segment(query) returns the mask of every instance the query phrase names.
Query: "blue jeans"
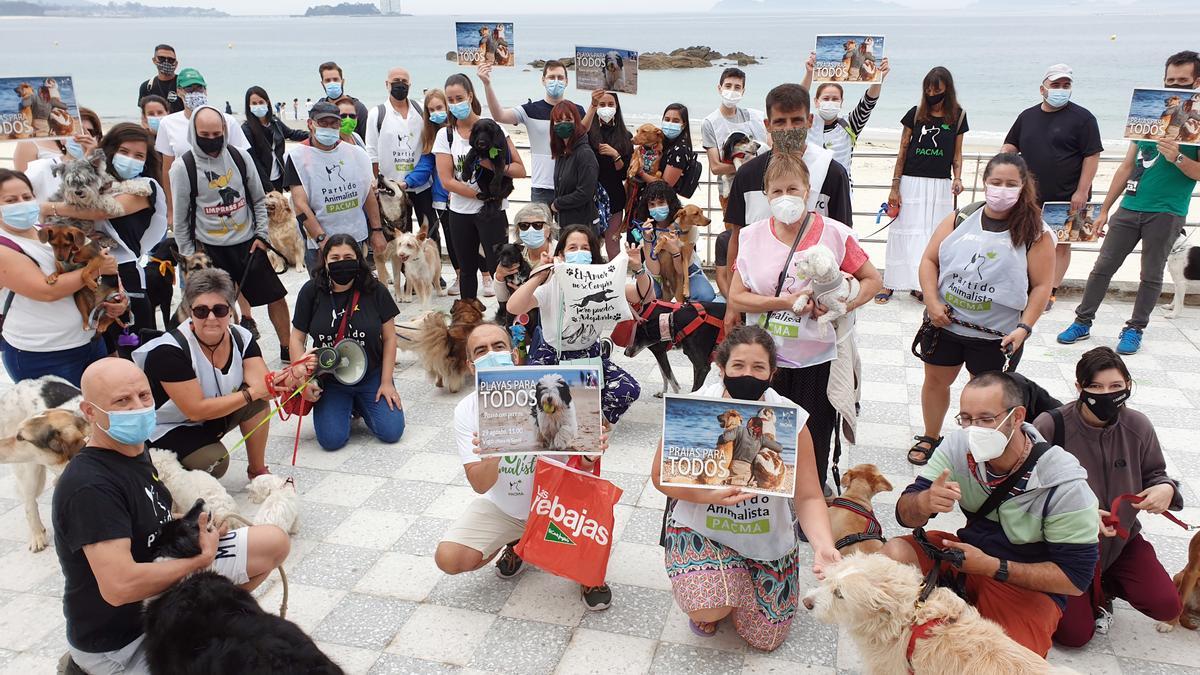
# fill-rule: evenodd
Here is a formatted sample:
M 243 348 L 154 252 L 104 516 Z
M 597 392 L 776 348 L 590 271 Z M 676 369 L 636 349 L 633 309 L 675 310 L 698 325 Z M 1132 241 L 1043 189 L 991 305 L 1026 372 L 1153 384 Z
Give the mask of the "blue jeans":
M 555 190 L 552 188 L 547 188 L 531 187 L 531 202 L 536 203 L 548 204 L 552 203 L 555 197 Z
M 693 262 L 689 268 L 689 292 L 688 301 L 703 302 L 713 302 L 716 296 L 716 291 L 711 283 L 704 274 L 699 265 Z M 656 297 L 662 297 L 662 287 L 656 279 L 654 283 Z M 663 298 L 669 301 L 671 298 Z M 669 264 L 668 261 L 662 264 Z
M 352 412 L 357 411 L 362 417 L 367 426 L 380 442 L 388 444 L 396 443 L 402 436 L 405 425 L 405 417 L 402 409 L 391 410 L 383 399 L 375 400 L 380 385 L 380 370 L 376 369 L 368 372 L 358 384 L 351 387 L 340 384 L 331 378 L 322 382 L 323 392 L 313 411 L 313 420 L 316 438 L 321 447 L 330 452 L 344 447 L 349 439 Z
M 10 378 L 15 382 L 28 379 L 34 379 L 47 375 L 54 375 L 60 377 L 78 387 L 84 370 L 94 362 L 107 356 L 107 351 L 103 340 L 94 338 L 91 342 L 76 348 L 50 352 L 21 351 L 5 342 L 0 342 L 0 347 L 3 353 L 3 364 Z

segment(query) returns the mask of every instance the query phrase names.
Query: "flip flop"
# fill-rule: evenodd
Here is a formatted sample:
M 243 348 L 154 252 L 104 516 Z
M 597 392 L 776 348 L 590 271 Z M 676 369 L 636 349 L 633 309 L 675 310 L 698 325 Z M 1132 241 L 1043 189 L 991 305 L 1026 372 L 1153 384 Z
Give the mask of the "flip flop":
M 924 302 L 924 297 L 922 291 L 913 290 L 909 292 L 911 296 L 920 302 Z
M 890 300 L 894 292 L 893 290 L 887 290 L 889 291 L 877 293 L 874 297 L 874 303 L 880 305 L 887 304 Z
M 707 632 L 702 629 L 698 623 L 689 619 L 688 621 L 689 627 L 693 633 L 702 638 L 711 638 L 715 636 L 717 622 L 702 622 L 707 625 L 711 625 L 713 628 L 713 632 Z

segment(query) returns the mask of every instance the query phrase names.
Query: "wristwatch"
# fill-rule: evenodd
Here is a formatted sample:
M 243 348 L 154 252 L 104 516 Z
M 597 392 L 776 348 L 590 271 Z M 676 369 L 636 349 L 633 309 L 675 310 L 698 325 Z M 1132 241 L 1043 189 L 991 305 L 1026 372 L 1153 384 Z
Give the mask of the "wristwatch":
M 317 235 L 314 239 L 315 243 L 320 244 L 324 242 L 327 236 L 323 231 L 321 234 Z
M 1027 337 L 1032 336 L 1033 330 L 1031 326 L 1027 324 L 1023 323 L 1018 323 L 1016 328 L 1021 328 L 1025 329 L 1027 333 Z
M 1179 166 L 1182 166 L 1183 161 L 1186 157 L 1181 151 L 1178 152 L 1176 157 L 1173 161 L 1173 163 Z
M 1009 574 L 1008 561 L 1002 558 L 999 562 L 999 567 L 993 577 L 995 580 L 1003 583 L 1008 580 Z

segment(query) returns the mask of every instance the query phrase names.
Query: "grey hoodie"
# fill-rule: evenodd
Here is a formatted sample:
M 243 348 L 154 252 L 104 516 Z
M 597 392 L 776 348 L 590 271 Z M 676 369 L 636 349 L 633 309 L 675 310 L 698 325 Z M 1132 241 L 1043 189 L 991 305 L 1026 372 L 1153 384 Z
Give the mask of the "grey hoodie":
M 268 221 L 264 190 L 253 160 L 245 151 L 228 145 L 229 131 L 225 115 L 215 107 L 207 105 L 194 110 L 189 123 L 189 140 L 197 167 L 195 222 L 188 222 L 187 216 L 192 195 L 186 167 L 182 157 L 173 162 L 169 174 L 175 215 L 174 236 L 181 255 L 192 255 L 195 251 L 193 238 L 207 245 L 228 246 L 242 243 L 256 237 L 268 240 Z M 196 116 L 204 109 L 211 109 L 219 115 L 225 128 L 225 145 L 217 157 L 212 157 L 198 148 L 195 124 Z M 246 169 L 244 184 L 230 152 L 238 152 L 244 157 Z

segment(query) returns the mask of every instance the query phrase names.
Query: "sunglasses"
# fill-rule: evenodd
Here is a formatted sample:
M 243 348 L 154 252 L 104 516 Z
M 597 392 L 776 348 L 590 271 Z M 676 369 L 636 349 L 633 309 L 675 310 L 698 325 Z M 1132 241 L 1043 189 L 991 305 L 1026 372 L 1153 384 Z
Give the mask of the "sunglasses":
M 354 113 L 341 113 L 341 118 L 344 119 L 357 119 L 357 115 Z
M 177 64 L 177 59 L 169 57 L 157 57 L 156 62 L 169 65 L 173 65 Z
M 522 231 L 525 231 L 531 228 L 531 227 L 536 230 L 541 230 L 545 227 L 546 223 L 545 221 L 529 221 L 527 222 L 523 222 L 517 223 L 517 227 Z
M 211 313 L 215 317 L 219 319 L 229 316 L 231 309 L 229 305 L 225 304 L 218 304 L 211 307 L 203 305 L 195 305 L 191 310 L 193 316 L 201 320 L 207 319 Z

